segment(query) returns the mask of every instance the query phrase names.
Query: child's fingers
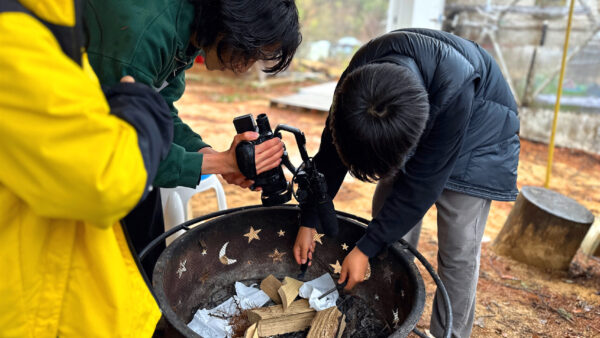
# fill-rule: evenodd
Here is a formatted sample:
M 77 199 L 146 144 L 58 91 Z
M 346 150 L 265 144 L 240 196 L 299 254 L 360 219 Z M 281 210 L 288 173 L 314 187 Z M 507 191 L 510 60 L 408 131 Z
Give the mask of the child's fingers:
M 346 280 L 348 272 L 347 267 L 343 266 L 342 265 L 342 269 L 340 273 L 340 277 L 338 281 L 338 284 L 343 284 Z
M 310 249 L 308 252 L 308 257 L 309 261 L 308 266 L 311 266 L 312 265 L 313 253 Z
M 347 285 L 344 288 L 344 290 L 349 291 L 353 289 L 354 287 L 359 281 L 356 280 L 350 277 L 348 277 L 348 281 Z
M 299 245 L 295 245 L 293 249 L 294 255 L 295 261 L 296 259 L 297 264 L 302 264 L 301 261 L 301 253 L 300 255 L 301 249 Z
M 304 247 L 302 247 L 300 252 L 301 254 L 301 264 L 305 264 L 307 260 L 308 256 L 308 252 L 309 250 Z

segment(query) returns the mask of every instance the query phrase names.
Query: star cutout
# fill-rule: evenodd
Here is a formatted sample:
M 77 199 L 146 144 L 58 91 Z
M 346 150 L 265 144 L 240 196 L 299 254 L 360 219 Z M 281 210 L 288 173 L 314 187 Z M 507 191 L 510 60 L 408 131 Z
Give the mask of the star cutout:
M 207 254 L 207 250 L 205 249 L 203 249 L 201 253 L 201 255 L 205 256 Z
M 374 298 L 376 301 L 380 301 L 378 300 L 380 299 L 378 294 L 375 294 Z
M 313 237 L 313 240 L 322 245 L 323 244 L 322 241 L 322 237 L 325 235 L 323 234 L 315 233 Z
M 248 242 L 249 244 L 253 239 L 260 240 L 258 234 L 262 229 L 255 230 L 253 227 L 250 227 L 250 231 L 242 236 L 248 237 Z
M 285 236 L 285 230 L 284 232 L 281 228 L 278 233 L 277 233 L 279 237 L 281 237 Z
M 175 272 L 178 274 L 178 278 L 180 279 L 183 273 L 183 272 L 187 271 L 185 265 L 187 261 L 187 260 L 182 261 L 184 262 L 180 262 L 180 265 L 177 271 Z
M 330 264 L 331 268 L 333 268 L 334 272 L 332 273 L 337 274 L 341 273 L 342 267 L 337 259 L 335 264 Z
M 384 272 L 383 274 L 384 280 L 388 282 L 390 285 L 392 282 L 392 273 L 388 265 L 384 268 Z
M 398 309 L 394 309 L 396 310 L 393 310 L 393 324 L 396 326 L 399 322 L 399 320 Z
M 278 262 L 282 262 L 283 260 L 283 256 L 287 253 L 283 252 L 279 252 L 278 249 L 275 249 L 273 253 L 268 255 L 271 259 L 272 257 L 273 263 Z
M 347 251 L 349 247 L 346 243 L 343 243 L 341 246 L 344 251 Z

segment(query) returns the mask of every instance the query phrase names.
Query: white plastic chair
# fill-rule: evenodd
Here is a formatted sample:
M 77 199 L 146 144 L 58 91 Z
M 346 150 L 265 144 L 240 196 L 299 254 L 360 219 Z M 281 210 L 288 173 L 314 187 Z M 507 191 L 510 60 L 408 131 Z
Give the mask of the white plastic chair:
M 196 188 L 181 187 L 171 188 L 162 188 L 160 189 L 162 203 L 165 231 L 190 219 L 192 214 L 189 202 L 192 196 L 196 194 L 210 189 L 214 189 L 217 197 L 217 204 L 219 210 L 227 209 L 227 205 L 223 187 L 215 174 L 202 175 L 200 183 Z M 185 232 L 182 230 L 169 237 L 166 241 L 168 245 L 179 236 Z

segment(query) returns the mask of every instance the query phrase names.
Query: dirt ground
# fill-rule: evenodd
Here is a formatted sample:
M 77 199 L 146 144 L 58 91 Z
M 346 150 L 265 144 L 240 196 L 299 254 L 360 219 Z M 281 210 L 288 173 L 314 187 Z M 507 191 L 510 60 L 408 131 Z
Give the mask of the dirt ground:
M 477 304 L 473 337 L 501 336 L 506 337 L 600 337 L 600 260 L 579 255 L 570 273 L 540 270 L 497 255 L 491 250 L 491 244 L 502 227 L 514 203 L 493 202 L 487 224 L 482 252 L 480 276 L 477 293 Z M 244 114 L 268 113 L 272 127 L 281 122 L 300 128 L 307 135 L 307 148 L 310 155 L 316 154 L 326 113 L 275 108 L 269 106 L 269 98 L 294 93 L 298 88 L 317 83 L 312 81 L 294 82 L 263 88 L 253 85 L 254 73 L 241 77 L 207 72 L 196 67 L 188 72 L 186 93 L 178 103 L 181 117 L 215 149 L 221 151 L 228 149 L 234 133 L 232 118 Z M 577 200 L 596 215 L 600 215 L 600 156 L 567 149 L 556 149 L 550 188 Z M 523 140 L 518 175 L 518 187 L 543 185 L 546 169 L 547 145 Z M 370 218 L 371 199 L 376 185 L 361 182 L 348 176 L 334 202 L 337 209 Z M 419 250 L 435 267 L 437 251 L 435 206 L 425 217 Z M 223 182 L 229 208 L 260 203 L 259 194 L 228 185 Z M 194 196 L 192 203 L 193 215 L 197 216 L 217 210 L 216 198 L 211 191 Z M 421 268 L 426 282 L 427 294 L 427 306 L 418 327 L 424 330 L 428 327 L 431 303 L 436 286 Z M 291 135 L 283 135 L 293 163 L 300 164 L 297 148 Z

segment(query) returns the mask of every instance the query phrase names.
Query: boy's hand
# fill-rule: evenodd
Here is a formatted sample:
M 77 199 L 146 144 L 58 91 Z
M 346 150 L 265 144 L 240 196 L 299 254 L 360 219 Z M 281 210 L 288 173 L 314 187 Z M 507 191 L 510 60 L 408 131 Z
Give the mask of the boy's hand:
M 365 278 L 368 266 L 368 257 L 363 252 L 358 249 L 358 247 L 354 247 L 354 249 L 347 255 L 342 264 L 342 268 L 338 282 L 340 284 L 344 283 L 347 279 L 347 284 L 344 290 L 348 291 L 352 289 L 356 284 L 361 282 L 365 280 Z
M 299 229 L 294 246 L 293 250 L 295 259 L 298 264 L 305 264 L 309 258 L 310 259 L 309 266 L 313 265 L 312 264 L 312 254 L 315 249 L 315 245 L 314 236 L 316 233 L 316 229 L 302 226 Z

